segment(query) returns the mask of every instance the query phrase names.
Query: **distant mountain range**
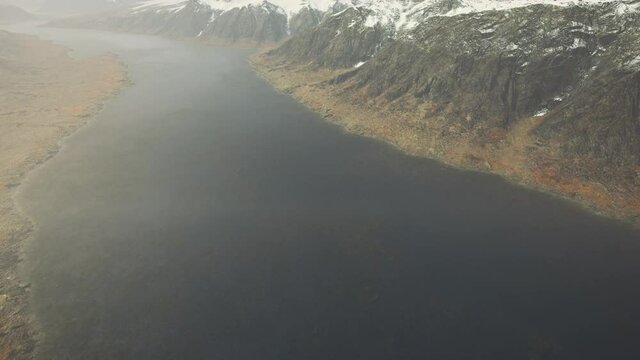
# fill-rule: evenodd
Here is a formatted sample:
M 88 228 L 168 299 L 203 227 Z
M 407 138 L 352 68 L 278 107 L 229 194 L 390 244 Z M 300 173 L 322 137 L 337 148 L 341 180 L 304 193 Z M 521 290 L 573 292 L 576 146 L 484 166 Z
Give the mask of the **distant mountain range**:
M 84 16 L 56 22 L 58 26 L 86 27 L 99 28 L 121 31 L 154 34 L 175 37 L 188 37 L 206 40 L 228 42 L 275 43 L 302 29 L 318 25 L 324 15 L 333 10 L 334 1 L 323 0 L 319 2 L 276 0 L 272 2 L 249 0 L 228 1 L 220 0 L 190 0 L 186 1 L 164 0 L 130 1 L 118 0 L 115 7 L 107 13 L 91 16 Z
M 590 0 L 575 1 L 571 0 L 48 0 L 47 0 L 44 7 L 48 9 L 56 9 L 64 4 L 64 9 L 76 9 L 97 8 L 111 12 L 97 17 L 72 19 L 69 25 L 99 27 L 124 31 L 158 34 L 167 36 L 188 37 L 229 41 L 278 42 L 300 31 L 318 25 L 326 16 L 339 16 L 341 11 L 348 9 L 358 9 L 365 18 L 364 24 L 369 27 L 379 26 L 390 32 L 396 33 L 409 32 L 427 19 L 434 16 L 448 16 L 514 9 L 538 4 L 562 7 L 597 5 L 608 1 Z

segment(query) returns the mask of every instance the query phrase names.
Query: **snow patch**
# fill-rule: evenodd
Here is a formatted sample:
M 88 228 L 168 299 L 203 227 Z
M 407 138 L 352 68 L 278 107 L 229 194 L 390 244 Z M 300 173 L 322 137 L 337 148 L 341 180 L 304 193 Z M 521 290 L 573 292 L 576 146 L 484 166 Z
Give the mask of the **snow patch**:
M 620 16 L 623 15 L 634 12 L 637 12 L 640 8 L 640 3 L 631 4 L 627 4 L 623 2 L 621 2 L 621 3 L 617 5 L 615 13 Z
M 187 6 L 188 2 L 189 1 L 183 0 L 178 1 L 174 0 L 146 0 L 135 4 L 132 8 L 134 13 L 143 11 L 152 10 L 159 12 L 177 12 L 183 9 Z
M 587 46 L 586 41 L 580 38 L 574 38 L 574 40 L 572 44 L 569 48 L 571 49 L 586 48 Z
M 533 115 L 535 117 L 540 117 L 545 116 L 548 112 L 549 110 L 546 108 L 544 108 L 540 110 Z
M 625 66 L 630 69 L 635 69 L 639 67 L 640 63 L 640 55 L 639 55 L 625 63 Z

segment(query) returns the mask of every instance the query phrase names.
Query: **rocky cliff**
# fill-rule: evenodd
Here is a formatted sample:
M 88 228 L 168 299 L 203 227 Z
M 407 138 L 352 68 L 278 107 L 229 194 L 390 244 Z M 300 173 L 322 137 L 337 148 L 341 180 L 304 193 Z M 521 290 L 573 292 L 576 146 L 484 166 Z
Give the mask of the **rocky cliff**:
M 284 56 L 291 61 L 298 62 L 313 61 L 316 65 L 333 68 L 350 67 L 362 61 L 366 61 L 378 52 L 389 35 L 389 30 L 379 24 L 369 27 L 364 25 L 370 11 L 365 8 L 348 8 L 335 15 L 328 15 L 320 26 L 309 28 L 299 32 L 291 39 L 275 50 L 271 54 Z
M 351 114 L 349 126 L 393 142 L 406 150 L 461 165 L 499 172 L 523 182 L 584 200 L 599 209 L 632 217 L 640 214 L 640 4 L 636 1 L 598 2 L 557 6 L 542 3 L 495 10 L 461 11 L 462 1 L 432 1 L 409 14 L 400 14 L 391 23 L 367 7 L 353 7 L 325 18 L 318 27 L 299 32 L 281 46 L 256 59 L 258 66 L 266 77 L 303 100 L 313 104 L 309 94 L 325 100 L 316 106 L 339 117 L 341 110 L 371 112 L 367 119 L 359 122 Z
M 206 39 L 220 39 L 235 42 L 241 40 L 249 40 L 257 43 L 272 42 L 276 42 L 284 38 L 288 33 L 288 20 L 287 15 L 274 5 L 270 3 L 265 3 L 257 5 L 250 4 L 246 6 L 230 9 L 226 11 L 219 11 L 211 20 L 199 37 Z

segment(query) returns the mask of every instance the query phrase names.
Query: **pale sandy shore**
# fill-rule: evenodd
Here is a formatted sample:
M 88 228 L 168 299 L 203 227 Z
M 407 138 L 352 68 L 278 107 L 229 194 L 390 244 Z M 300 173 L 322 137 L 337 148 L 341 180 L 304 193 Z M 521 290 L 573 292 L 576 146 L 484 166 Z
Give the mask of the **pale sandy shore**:
M 17 277 L 16 268 L 20 258 L 20 244 L 29 234 L 34 225 L 17 210 L 13 200 L 13 193 L 29 171 L 55 154 L 60 146 L 60 140 L 86 123 L 123 84 L 126 78 L 126 68 L 114 56 L 108 55 L 79 60 L 69 56 L 66 48 L 31 36 L 0 31 L 0 359 L 31 359 L 36 341 L 28 306 L 30 285 Z

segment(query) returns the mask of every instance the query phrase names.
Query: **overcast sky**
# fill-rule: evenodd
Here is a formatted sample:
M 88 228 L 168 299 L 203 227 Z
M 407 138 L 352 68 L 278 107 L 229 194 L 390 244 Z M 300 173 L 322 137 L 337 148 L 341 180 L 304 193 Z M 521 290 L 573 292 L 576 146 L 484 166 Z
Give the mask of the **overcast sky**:
M 19 6 L 32 11 L 40 10 L 45 12 L 66 13 L 86 13 L 103 11 L 108 9 L 113 6 L 111 0 L 0 0 L 0 4 L 10 4 Z

